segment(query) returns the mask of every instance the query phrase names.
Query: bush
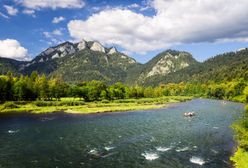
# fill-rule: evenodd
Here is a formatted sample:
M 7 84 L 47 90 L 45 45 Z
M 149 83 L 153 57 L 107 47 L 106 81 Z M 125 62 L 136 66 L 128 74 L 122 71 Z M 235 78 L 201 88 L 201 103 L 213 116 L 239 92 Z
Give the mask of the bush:
M 18 108 L 20 107 L 13 102 L 7 102 L 3 104 L 3 109 L 9 109 Z
M 105 99 L 100 102 L 107 104 L 108 103 L 110 103 L 110 101 Z
M 115 103 L 135 103 L 137 101 L 133 99 L 120 99 L 118 100 L 114 100 Z
M 81 101 L 62 101 L 57 104 L 60 106 L 76 106 L 85 105 L 85 102 Z
M 35 105 L 39 107 L 50 106 L 76 106 L 85 105 L 85 102 L 81 101 L 37 101 L 33 103 L 35 104 Z
M 18 105 L 25 105 L 31 102 L 28 101 L 16 101 L 15 104 Z
M 53 106 L 53 102 L 49 101 L 35 101 L 34 104 L 39 107 L 52 106 Z
M 248 105 L 245 106 L 246 114 L 248 113 Z

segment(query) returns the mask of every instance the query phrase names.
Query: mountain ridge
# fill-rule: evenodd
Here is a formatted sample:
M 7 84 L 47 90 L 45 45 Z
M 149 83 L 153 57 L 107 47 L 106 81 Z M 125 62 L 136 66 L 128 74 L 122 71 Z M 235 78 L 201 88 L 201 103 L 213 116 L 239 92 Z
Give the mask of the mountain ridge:
M 32 60 L 23 64 L 18 68 L 21 75 L 22 74 L 28 75 L 35 71 L 46 74 L 48 76 L 59 76 L 66 81 L 72 82 L 80 80 L 84 81 L 93 80 L 103 80 L 109 83 L 120 81 L 123 82 L 126 75 L 126 70 L 134 64 L 137 64 L 136 60 L 120 52 L 114 47 L 106 48 L 100 43 L 96 41 L 87 41 L 83 40 L 77 43 L 65 42 L 53 47 L 48 48 L 42 52 Z
M 151 78 L 147 81 L 146 82 L 146 86 L 154 86 L 155 82 L 157 86 L 158 84 L 175 83 L 186 82 L 201 83 L 216 82 L 227 81 L 231 81 L 235 79 L 241 79 L 248 80 L 248 48 L 246 48 L 241 50 L 233 52 L 229 52 L 212 57 L 201 63 L 190 66 L 176 72 L 171 73 L 165 76 L 159 76 L 152 78 Z
M 30 75 L 34 70 L 41 74 L 45 74 L 49 77 L 58 76 L 62 79 L 68 82 L 76 82 L 94 80 L 101 80 L 111 84 L 117 82 L 122 82 L 131 85 L 140 85 L 155 86 L 163 83 L 192 81 L 190 82 L 212 80 L 218 81 L 212 76 L 219 76 L 220 79 L 223 79 L 222 74 L 225 74 L 227 79 L 235 78 L 235 76 L 226 73 L 223 69 L 230 71 L 229 65 L 235 71 L 246 74 L 248 62 L 248 49 L 246 48 L 235 52 L 231 52 L 218 55 L 203 62 L 196 61 L 190 53 L 185 51 L 167 50 L 158 54 L 145 64 L 138 63 L 136 60 L 120 52 L 113 46 L 108 48 L 96 41 L 87 41 L 83 40 L 77 43 L 65 42 L 55 46 L 46 49 L 30 61 L 21 61 L 5 58 L 0 58 L 0 73 L 4 74 L 11 70 L 15 74 L 19 74 Z

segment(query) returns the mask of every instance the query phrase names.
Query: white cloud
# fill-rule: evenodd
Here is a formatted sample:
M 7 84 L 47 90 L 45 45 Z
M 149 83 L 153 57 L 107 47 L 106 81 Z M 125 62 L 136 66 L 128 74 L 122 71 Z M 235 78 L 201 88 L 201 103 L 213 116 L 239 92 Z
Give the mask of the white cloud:
M 52 34 L 55 35 L 59 36 L 63 35 L 62 31 L 60 30 L 62 29 L 57 29 L 53 31 Z
M 14 8 L 13 6 L 5 5 L 4 6 L 4 7 L 7 11 L 9 15 L 14 16 L 18 13 L 18 9 Z
M 22 12 L 25 14 L 30 15 L 34 17 L 35 17 L 35 11 L 31 9 L 24 9 Z
M 52 36 L 50 32 L 43 32 L 43 35 L 47 38 L 51 38 Z
M 151 9 L 151 7 L 149 6 L 143 6 L 145 7 L 141 7 L 140 10 L 141 11 L 145 11 Z
M 93 11 L 100 11 L 102 8 L 98 6 L 95 6 L 91 8 Z
M 10 17 L 0 12 L 0 16 L 1 16 L 6 19 L 10 19 L 8 18 Z
M 248 14 L 248 0 L 189 0 L 185 1 L 179 0 L 154 0 L 150 2 L 151 6 L 157 13 L 153 16 L 146 16 L 128 9 L 107 9 L 92 15 L 86 20 L 72 20 L 68 23 L 68 27 L 71 37 L 78 40 L 83 38 L 87 39 L 96 40 L 106 44 L 112 44 L 119 45 L 126 50 L 133 52 L 145 52 L 169 47 L 176 44 L 186 43 L 211 42 L 223 39 L 236 39 L 241 37 L 246 39 L 248 36 L 247 30 L 248 24 L 247 18 Z
M 136 3 L 133 4 L 129 5 L 128 8 L 139 8 L 141 6 Z
M 140 9 L 140 11 L 144 11 L 148 10 L 152 8 L 152 5 L 153 1 L 151 0 L 144 0 L 143 2 L 142 0 L 142 5 Z
M 47 38 L 51 38 L 55 36 L 62 36 L 63 35 L 62 30 L 62 29 L 56 29 L 51 32 L 46 32 L 48 31 L 44 32 L 43 31 L 43 35 Z
M 27 8 L 31 9 L 35 9 L 38 10 L 44 8 L 50 8 L 54 9 L 61 8 L 83 8 L 85 6 L 85 2 L 82 0 L 19 0 L 18 2 L 20 3 Z
M 48 44 L 50 45 L 54 44 L 58 45 L 56 44 L 63 42 L 61 41 L 65 41 L 62 39 L 63 35 L 63 31 L 62 33 L 63 29 L 61 27 L 60 29 L 56 29 L 51 32 L 43 32 L 43 34 L 46 38 L 50 40 L 49 42 L 48 40 Z
M 4 40 L 0 40 L 0 57 L 4 57 L 9 58 L 20 60 L 25 60 L 29 57 L 27 57 L 28 53 L 28 50 L 21 46 L 21 45 L 17 40 L 13 39 L 6 39 Z
M 61 22 L 65 20 L 66 19 L 62 16 L 58 17 L 54 17 L 52 21 L 52 23 L 56 24 Z

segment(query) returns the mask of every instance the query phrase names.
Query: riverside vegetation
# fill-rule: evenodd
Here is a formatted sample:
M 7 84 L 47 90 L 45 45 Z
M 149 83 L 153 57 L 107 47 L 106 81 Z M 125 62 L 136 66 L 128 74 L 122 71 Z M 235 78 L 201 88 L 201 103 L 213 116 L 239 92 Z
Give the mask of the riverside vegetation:
M 231 159 L 235 164 L 237 168 L 247 168 L 248 166 L 248 105 L 246 105 L 246 111 L 243 118 L 232 126 L 233 128 L 236 132 L 236 139 L 237 139 L 239 144 L 236 153 L 231 158 Z
M 83 82 L 76 84 L 72 84 L 66 83 L 57 78 L 47 79 L 45 75 L 39 75 L 35 72 L 28 76 L 13 77 L 11 73 L 5 76 L 0 76 L 0 99 L 1 103 L 0 108 L 0 113 L 15 112 L 21 112 L 44 113 L 60 111 L 71 113 L 93 113 L 100 112 L 121 111 L 130 110 L 147 109 L 164 107 L 166 103 L 185 101 L 193 98 L 190 96 L 171 96 L 163 97 L 163 88 L 159 87 L 155 88 L 150 87 L 146 88 L 138 86 L 129 87 L 121 83 L 118 83 L 108 86 L 104 82 L 98 81 Z

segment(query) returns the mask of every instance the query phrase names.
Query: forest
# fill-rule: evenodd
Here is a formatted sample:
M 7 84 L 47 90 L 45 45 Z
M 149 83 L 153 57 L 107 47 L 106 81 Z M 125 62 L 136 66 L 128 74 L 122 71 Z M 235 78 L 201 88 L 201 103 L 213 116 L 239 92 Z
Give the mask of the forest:
M 101 81 L 80 82 L 76 84 L 67 83 L 58 78 L 53 78 L 49 79 L 44 75 L 40 75 L 36 72 L 34 72 L 29 76 L 14 77 L 10 72 L 4 76 L 0 76 L 0 102 L 11 101 L 26 101 L 45 100 L 43 101 L 59 100 L 63 97 L 70 97 L 79 98 L 87 102 L 106 100 L 112 100 L 134 98 L 154 98 L 164 96 L 189 96 L 210 98 L 230 100 L 242 102 L 247 102 L 248 98 L 248 82 L 243 79 L 235 80 L 234 81 L 218 83 L 214 82 L 209 82 L 204 84 L 196 83 L 182 82 L 177 84 L 175 83 L 162 84 L 156 87 L 130 86 L 125 85 L 122 83 L 118 82 L 112 85 L 108 85 Z

